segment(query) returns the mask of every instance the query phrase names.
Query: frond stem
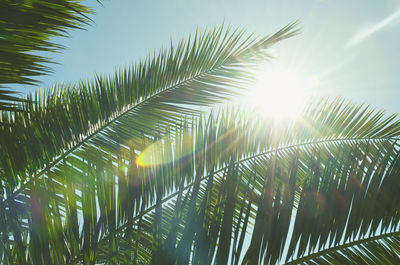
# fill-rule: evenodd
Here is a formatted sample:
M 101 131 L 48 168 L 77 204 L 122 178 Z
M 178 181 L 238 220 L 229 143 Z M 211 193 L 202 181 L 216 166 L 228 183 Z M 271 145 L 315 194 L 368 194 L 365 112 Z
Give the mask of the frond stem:
M 335 246 L 335 247 L 325 249 L 317 252 L 289 262 L 284 264 L 286 265 L 290 265 L 301 264 L 317 257 L 323 256 L 329 253 L 339 251 L 344 249 L 349 248 L 366 243 L 390 237 L 398 236 L 400 235 L 400 231 L 394 231 L 396 232 L 392 232 L 375 236 L 370 237 L 358 240 L 355 240 L 351 242 Z
M 51 162 L 36 174 L 31 177 L 16 190 L 8 197 L 4 200 L 0 202 L 0 207 L 7 203 L 11 199 L 13 198 L 29 185 L 33 181 L 39 178 L 43 175 L 49 170 L 56 165 L 70 154 L 75 151 L 97 135 L 101 131 L 124 116 L 129 113 L 136 108 L 147 103 L 152 99 L 163 94 L 203 76 L 211 73 L 221 67 L 222 67 L 223 63 L 212 69 L 205 71 L 183 81 L 177 83 L 163 90 L 158 93 L 155 93 L 144 100 L 132 106 L 127 108 L 127 110 L 121 112 L 114 115 L 115 117 L 111 119 L 105 123 L 92 133 L 72 147 L 64 153 Z

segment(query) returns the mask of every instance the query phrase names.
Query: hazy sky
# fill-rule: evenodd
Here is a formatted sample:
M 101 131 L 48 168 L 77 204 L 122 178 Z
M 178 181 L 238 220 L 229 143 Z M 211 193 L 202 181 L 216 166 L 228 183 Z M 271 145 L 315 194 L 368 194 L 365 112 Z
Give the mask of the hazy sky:
M 294 70 L 306 78 L 315 78 L 319 81 L 314 89 L 316 93 L 345 97 L 357 102 L 364 102 L 391 112 L 400 112 L 400 0 L 341 1 L 315 0 L 291 1 L 239 0 L 204 0 L 200 1 L 182 0 L 147 1 L 143 0 L 103 0 L 104 8 L 95 1 L 87 1 L 88 5 L 93 6 L 96 13 L 92 18 L 96 24 L 87 27 L 87 31 L 70 31 L 71 38 L 56 39 L 58 43 L 63 44 L 69 48 L 62 54 L 52 55 L 53 59 L 62 64 L 54 66 L 55 74 L 41 78 L 43 88 L 60 81 L 73 82 L 77 80 L 92 77 L 94 72 L 104 74 L 113 73 L 115 69 L 134 63 L 156 49 L 169 45 L 170 39 L 177 40 L 195 31 L 196 27 L 204 28 L 225 23 L 261 35 L 273 32 L 291 22 L 298 20 L 303 33 L 283 42 L 274 48 L 275 59 L 272 63 Z M 29 86 L 20 87 L 24 93 L 35 88 Z

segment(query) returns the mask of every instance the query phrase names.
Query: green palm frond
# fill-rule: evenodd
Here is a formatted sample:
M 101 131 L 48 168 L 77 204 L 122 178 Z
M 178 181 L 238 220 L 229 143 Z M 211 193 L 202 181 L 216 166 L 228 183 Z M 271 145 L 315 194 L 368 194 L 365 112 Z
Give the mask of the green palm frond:
M 400 262 L 399 252 L 400 236 L 399 229 L 396 229 L 397 232 L 381 232 L 377 235 L 368 236 L 364 239 L 361 238 L 350 242 L 325 249 L 309 255 L 306 255 L 299 259 L 286 263 L 287 265 L 294 264 L 335 264 L 339 263 L 348 264 L 396 264 Z
M 117 149 L 97 142 L 74 151 L 14 195 L 6 194 L 7 198 L 1 205 L 1 241 L 4 248 L 0 256 L 5 262 L 22 261 L 29 263 L 93 264 L 98 263 L 119 264 L 212 264 L 271 264 L 288 262 L 292 264 L 344 263 L 355 264 L 362 259 L 384 264 L 398 258 L 399 207 L 400 165 L 398 139 L 400 132 L 400 123 L 396 116 L 386 116 L 381 112 L 359 105 L 347 104 L 342 100 L 322 100 L 309 103 L 298 121 L 278 124 L 254 113 L 246 115 L 239 109 L 226 110 L 204 118 L 183 119 L 182 126 L 171 128 L 170 133 L 153 137 L 154 141 L 141 137 L 146 150 L 142 149 L 139 159 L 136 141 L 120 141 Z M 133 126 L 126 122 L 118 126 Z
M 171 126 L 177 126 L 177 119 L 183 115 L 189 116 L 200 112 L 199 107 L 214 104 L 242 92 L 241 83 L 248 82 L 252 79 L 251 71 L 268 57 L 267 49 L 279 40 L 295 35 L 294 24 L 290 24 L 273 35 L 260 38 L 243 37 L 244 33 L 227 29 L 222 26 L 206 32 L 197 32 L 193 38 L 179 43 L 176 47 L 171 44 L 170 50 L 165 49 L 135 66 L 117 72 L 114 77 L 97 77 L 93 80 L 69 86 L 65 85 L 55 86 L 47 92 L 40 91 L 28 97 L 29 102 L 20 106 L 26 112 L 2 113 L 1 148 L 1 167 L 10 189 L 22 184 L 27 177 L 31 180 L 43 175 L 47 171 L 77 149 L 95 146 L 113 150 L 119 149 L 120 143 L 133 141 L 138 150 L 143 150 L 143 138 L 156 137 Z
M 18 0 L 3 0 L 0 5 L 0 85 L 5 87 L 0 95 L 0 110 L 15 110 L 17 106 L 13 106 L 12 102 L 18 102 L 20 98 L 10 97 L 11 89 L 7 88 L 7 84 L 37 84 L 36 77 L 42 75 L 49 74 L 52 70 L 48 65 L 53 62 L 47 57 L 39 54 L 39 52 L 58 52 L 65 47 L 54 43 L 51 38 L 58 36 L 67 36 L 67 30 L 74 29 L 80 29 L 90 21 L 87 16 L 92 13 L 91 9 L 80 3 L 82 1 L 60 0 L 40 0 L 36 1 Z
M 0 129 L 0 263 L 10 264 L 251 264 L 400 264 L 400 148 L 399 144 L 400 122 L 396 115 L 387 116 L 381 111 L 335 99 L 310 100 L 297 120 L 274 121 L 257 112 L 235 107 L 205 114 L 200 110 L 246 92 L 245 88 L 253 81 L 254 69 L 269 57 L 267 49 L 276 42 L 296 34 L 295 24 L 290 24 L 271 36 L 256 38 L 222 26 L 206 32 L 197 31 L 193 37 L 154 54 L 138 64 L 116 72 L 114 76 L 96 78 L 74 84 L 59 84 L 46 91 L 37 91 L 14 105 L 9 101 L 17 99 L 6 89 L 0 89 L 1 112 Z M 87 21 L 88 10 L 75 1 L 18 1 L 6 7 L 15 13 L 22 11 L 33 16 L 29 30 L 10 13 L 0 19 L 9 28 L 0 44 L 0 52 L 12 53 L 25 68 L 13 74 L 0 73 L 18 83 L 31 83 L 33 76 L 49 71 L 43 64 L 47 58 L 29 57 L 27 50 L 53 51 L 61 48 L 47 41 L 49 35 L 63 34 L 66 28 L 78 27 Z M 19 39 L 13 35 L 22 32 L 32 37 L 32 42 L 17 46 Z M 8 50 L 12 41 L 18 49 Z M 14 69 L 0 66 L 0 70 Z

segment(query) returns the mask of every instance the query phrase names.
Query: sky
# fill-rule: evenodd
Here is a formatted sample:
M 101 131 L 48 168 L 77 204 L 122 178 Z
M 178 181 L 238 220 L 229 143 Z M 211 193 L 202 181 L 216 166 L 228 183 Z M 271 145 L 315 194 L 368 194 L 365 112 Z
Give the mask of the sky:
M 316 80 L 312 93 L 319 95 L 340 96 L 357 103 L 366 103 L 390 113 L 400 112 L 400 0 L 358 0 L 346 1 L 342 0 L 330 1 L 326 0 L 280 1 L 252 0 L 241 1 L 235 0 L 204 0 L 200 1 L 188 0 L 154 0 L 150 1 L 138 0 L 102 0 L 103 6 L 93 0 L 84 2 L 93 8 L 96 13 L 91 18 L 95 22 L 84 31 L 77 30 L 69 32 L 71 38 L 56 38 L 56 42 L 64 45 L 68 48 L 61 54 L 50 54 L 51 58 L 61 64 L 52 66 L 54 70 L 53 75 L 40 77 L 41 85 L 44 89 L 57 82 L 72 82 L 93 77 L 94 73 L 105 74 L 112 74 L 115 70 L 131 64 L 160 48 L 168 46 L 171 38 L 175 42 L 195 31 L 197 27 L 203 29 L 221 25 L 222 22 L 245 30 L 260 36 L 272 33 L 291 22 L 298 21 L 301 30 L 300 34 L 275 46 L 271 52 L 275 58 L 270 63 L 294 72 L 303 78 Z M 24 93 L 35 90 L 33 86 L 19 86 L 19 90 Z

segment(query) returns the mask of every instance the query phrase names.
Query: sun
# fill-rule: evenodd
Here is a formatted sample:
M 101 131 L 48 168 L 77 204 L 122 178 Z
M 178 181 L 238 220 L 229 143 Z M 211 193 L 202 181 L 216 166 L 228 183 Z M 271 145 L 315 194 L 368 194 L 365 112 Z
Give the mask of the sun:
M 299 72 L 282 66 L 278 66 L 276 67 L 266 67 L 261 71 L 257 73 L 257 80 L 254 86 L 250 89 L 250 93 L 246 100 L 246 104 L 250 104 L 250 107 L 255 108 L 260 111 L 265 115 L 274 119 L 278 119 L 293 118 L 299 114 L 301 106 L 306 98 L 308 98 L 312 92 L 311 90 L 318 84 L 319 80 L 316 76 L 309 77 L 299 74 Z

